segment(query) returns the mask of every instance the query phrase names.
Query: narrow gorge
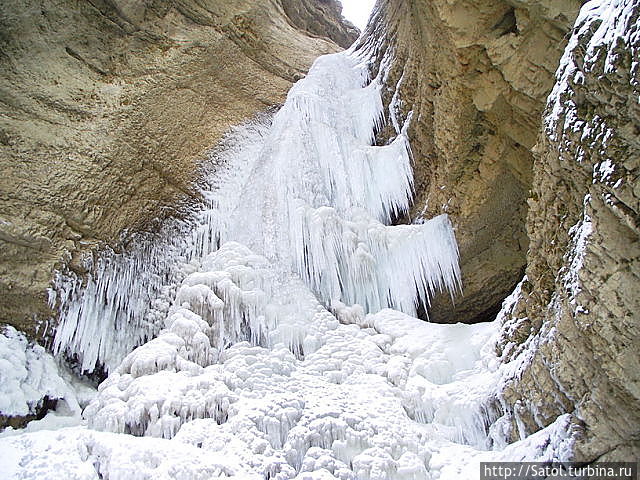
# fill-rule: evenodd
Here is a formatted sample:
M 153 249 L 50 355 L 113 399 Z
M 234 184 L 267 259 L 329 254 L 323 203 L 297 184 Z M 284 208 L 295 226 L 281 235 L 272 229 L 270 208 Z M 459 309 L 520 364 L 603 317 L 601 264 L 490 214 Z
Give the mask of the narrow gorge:
M 0 215 L 0 473 L 10 479 L 110 479 L 435 480 L 489 478 L 481 471 L 486 462 L 568 462 L 583 467 L 623 461 L 636 468 L 640 455 L 640 278 L 640 163 L 640 2 L 636 0 L 480 0 L 378 1 L 363 32 L 343 18 L 337 0 L 201 0 L 9 2 L 0 5 L 0 105 L 1 206 Z

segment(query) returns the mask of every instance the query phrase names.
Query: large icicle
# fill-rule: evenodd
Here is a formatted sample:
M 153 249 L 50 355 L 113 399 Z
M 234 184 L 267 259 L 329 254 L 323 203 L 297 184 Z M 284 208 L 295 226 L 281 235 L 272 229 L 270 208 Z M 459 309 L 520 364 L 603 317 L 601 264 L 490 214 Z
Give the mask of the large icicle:
M 50 305 L 60 309 L 60 323 L 56 331 L 53 347 L 55 355 L 65 351 L 77 358 L 81 371 L 92 372 L 99 363 L 109 370 L 117 365 L 128 352 L 157 333 L 156 325 L 166 314 L 172 293 L 171 282 L 171 264 L 176 262 L 171 257 L 175 252 L 175 245 L 158 245 L 145 238 L 129 253 L 117 253 L 107 249 L 96 261 L 92 256 L 87 259 L 85 266 L 93 272 L 86 282 L 75 273 L 57 274 L 55 287 L 50 294 Z
M 405 129 L 398 131 L 395 139 L 386 146 L 372 146 L 373 134 L 382 121 L 383 109 L 378 78 L 369 82 L 368 65 L 356 55 L 343 52 L 318 58 L 307 76 L 293 87 L 284 106 L 275 116 L 263 150 L 243 191 L 243 202 L 236 207 L 227 231 L 221 231 L 217 238 L 238 240 L 280 265 L 288 265 L 300 274 L 327 305 L 336 301 L 363 305 L 368 312 L 391 306 L 414 316 L 419 303 L 428 304 L 430 296 L 437 290 L 448 290 L 452 295 L 461 289 L 457 247 L 449 219 L 445 215 L 421 225 L 384 227 L 394 218 L 407 212 L 411 201 L 413 180 L 409 147 Z

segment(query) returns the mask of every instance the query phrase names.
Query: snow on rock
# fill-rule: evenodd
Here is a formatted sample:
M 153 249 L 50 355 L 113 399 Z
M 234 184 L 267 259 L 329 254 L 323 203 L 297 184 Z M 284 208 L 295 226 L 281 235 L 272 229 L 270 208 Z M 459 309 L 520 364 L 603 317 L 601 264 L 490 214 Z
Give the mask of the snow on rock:
M 464 449 L 440 449 L 432 458 L 431 465 L 433 478 L 446 479 L 471 478 L 479 478 L 481 469 L 481 462 L 571 462 L 571 454 L 578 432 L 568 413 L 559 417 L 549 426 L 531 435 L 525 439 L 507 446 L 502 449 L 495 451 L 480 452 L 469 448 Z M 461 462 L 456 458 L 461 455 L 465 456 L 465 461 Z
M 584 84 L 585 73 L 594 71 L 602 64 L 604 73 L 613 73 L 616 68 L 616 58 L 622 51 L 631 50 L 632 40 L 629 36 L 635 34 L 630 24 L 634 18 L 635 2 L 627 0 L 591 0 L 582 7 L 575 23 L 575 28 L 563 55 L 556 73 L 556 82 L 548 100 L 547 113 L 545 120 L 547 134 L 553 140 L 558 140 L 558 132 L 563 129 L 583 132 L 583 138 L 588 137 L 593 130 L 599 133 L 595 137 L 606 147 L 607 139 L 612 133 L 604 122 L 597 115 L 589 122 L 578 121 L 575 94 L 571 84 Z M 588 39 L 583 62 L 577 63 L 574 54 L 584 37 Z M 638 61 L 632 61 L 627 72 L 633 85 L 637 85 L 638 72 Z
M 569 230 L 569 235 L 571 239 L 570 249 L 567 258 L 568 267 L 562 272 L 562 279 L 566 289 L 570 294 L 570 303 L 576 305 L 576 298 L 581 290 L 581 284 L 579 276 L 583 266 L 588 240 L 593 231 L 593 225 L 590 217 L 586 210 L 591 197 L 587 195 L 584 200 L 584 209 L 583 216 L 580 221 Z M 578 304 L 575 308 L 578 314 L 581 308 Z

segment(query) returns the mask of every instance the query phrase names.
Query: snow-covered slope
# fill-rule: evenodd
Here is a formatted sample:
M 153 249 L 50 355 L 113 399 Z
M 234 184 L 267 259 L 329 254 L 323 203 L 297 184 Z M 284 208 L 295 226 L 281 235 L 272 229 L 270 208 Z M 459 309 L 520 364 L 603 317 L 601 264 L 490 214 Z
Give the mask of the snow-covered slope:
M 498 323 L 473 325 L 432 325 L 390 309 L 364 316 L 360 308 L 342 308 L 338 319 L 318 303 L 312 294 L 292 296 L 285 290 L 272 301 L 305 312 L 314 312 L 305 324 L 304 356 L 295 354 L 281 341 L 267 348 L 242 341 L 229 346 L 219 357 L 208 343 L 208 325 L 194 312 L 199 306 L 175 308 L 161 336 L 132 352 L 100 387 L 98 396 L 84 412 L 88 425 L 54 431 L 43 431 L 0 439 L 0 461 L 15 478 L 201 479 L 222 478 L 253 479 L 280 479 L 403 480 L 476 478 L 480 460 L 565 460 L 571 449 L 571 424 L 564 416 L 546 430 L 505 448 L 499 429 L 489 428 L 497 413 L 486 410 L 486 405 L 505 370 L 500 368 L 492 348 Z M 209 257 L 213 268 L 220 268 L 221 263 L 256 273 L 266 262 L 238 244 L 230 243 Z M 200 272 L 188 277 L 180 291 L 196 280 L 202 280 L 207 274 Z

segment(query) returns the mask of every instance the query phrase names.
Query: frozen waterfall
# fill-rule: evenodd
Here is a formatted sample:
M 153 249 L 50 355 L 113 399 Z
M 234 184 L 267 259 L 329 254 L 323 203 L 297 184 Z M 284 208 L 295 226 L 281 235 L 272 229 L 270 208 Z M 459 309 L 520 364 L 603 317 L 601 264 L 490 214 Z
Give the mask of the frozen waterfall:
M 412 166 L 406 130 L 391 111 L 396 137 L 385 146 L 373 146 L 374 133 L 384 120 L 380 77 L 370 78 L 367 56 L 354 50 L 318 58 L 307 77 L 293 86 L 283 107 L 273 116 L 235 129 L 215 157 L 216 168 L 204 193 L 207 206 L 188 222 L 173 224 L 157 235 L 140 239 L 128 253 L 107 252 L 88 263 L 95 273 L 86 282 L 71 274 L 59 274 L 50 302 L 61 310 L 53 351 L 75 357 L 84 372 L 103 365 L 110 374 L 83 412 L 83 425 L 62 430 L 0 435 L 0 461 L 13 478 L 139 479 L 408 480 L 476 478 L 479 461 L 509 459 L 559 460 L 570 441 L 570 424 L 565 416 L 539 433 L 507 447 L 510 420 L 502 416 L 496 393 L 502 377 L 519 366 L 501 366 L 493 348 L 500 320 L 480 325 L 437 325 L 415 319 L 417 305 L 427 305 L 434 292 L 447 291 L 453 296 L 462 290 L 453 227 L 445 215 L 417 224 L 390 226 L 394 219 L 407 213 L 412 197 Z M 0 350 L 0 360 L 12 358 L 9 347 Z M 36 384 L 31 378 L 16 376 L 15 383 Z
M 60 299 L 61 319 L 54 342 L 55 351 L 67 351 L 79 357 L 83 371 L 92 371 L 98 362 L 112 370 L 132 348 L 156 334 L 173 290 L 160 282 L 179 278 L 187 263 L 195 268 L 220 245 L 233 240 L 264 256 L 281 276 L 297 274 L 327 307 L 341 304 L 362 306 L 366 312 L 375 312 L 388 307 L 415 316 L 418 304 L 427 305 L 433 293 L 446 289 L 452 296 L 461 290 L 457 247 L 452 227 L 446 215 L 415 225 L 387 226 L 395 216 L 407 214 L 412 196 L 412 168 L 405 126 L 387 146 L 372 146 L 374 131 L 384 121 L 379 78 L 370 80 L 368 63 L 353 52 L 319 57 L 306 78 L 296 83 L 270 125 L 254 125 L 241 131 L 242 139 L 217 158 L 222 165 L 211 180 L 215 187 L 205 193 L 209 207 L 200 214 L 192 231 L 159 245 L 156 237 L 142 242 L 130 255 L 116 254 L 98 259 L 94 275 L 85 287 L 79 278 L 60 276 L 51 304 Z

